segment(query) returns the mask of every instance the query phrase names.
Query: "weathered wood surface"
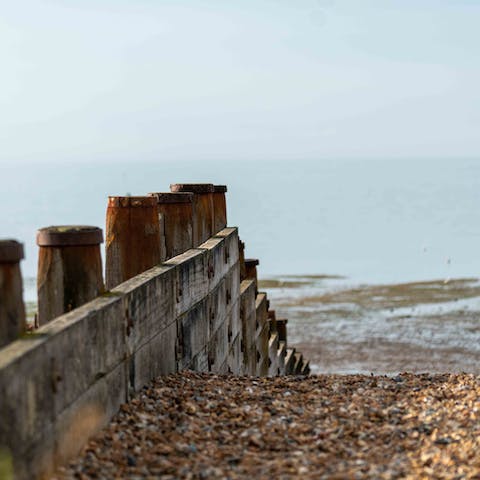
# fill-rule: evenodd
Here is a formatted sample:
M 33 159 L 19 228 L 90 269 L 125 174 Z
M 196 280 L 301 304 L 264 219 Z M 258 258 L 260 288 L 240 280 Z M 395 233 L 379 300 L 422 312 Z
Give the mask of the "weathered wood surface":
M 256 293 L 259 291 L 257 290 L 258 280 L 257 267 L 259 264 L 259 260 L 257 259 L 245 259 L 244 261 L 245 263 L 246 279 L 254 280 L 256 288 Z
M 161 240 L 157 200 L 153 197 L 109 197 L 107 210 L 106 229 L 106 288 L 110 290 L 125 281 L 159 264 L 164 256 L 161 251 Z
M 172 192 L 184 192 L 193 193 L 193 246 L 196 247 L 203 243 L 214 234 L 214 221 L 213 198 L 214 188 L 213 184 L 172 184 L 170 188 Z
M 309 361 L 304 358 L 300 374 L 303 375 L 309 375 L 310 373 L 310 366 Z
M 207 272 L 207 255 L 205 250 L 192 249 L 164 263 L 164 265 L 175 267 L 175 283 L 174 287 L 175 305 L 175 310 L 174 315 L 178 318 L 190 310 L 194 305 L 202 300 L 208 295 L 209 287 Z
M 235 375 L 240 375 L 244 373 L 243 359 L 242 346 L 242 342 L 241 333 L 234 337 L 230 344 L 228 358 L 228 368 L 229 372 Z
M 279 345 L 278 334 L 279 333 L 275 332 L 270 334 L 268 347 L 269 349 L 269 361 L 268 376 L 276 376 L 280 375 L 279 358 L 279 351 L 278 353 Z
M 104 289 L 100 249 L 99 245 L 91 245 L 87 246 L 49 247 L 40 247 L 37 279 L 38 299 L 38 324 L 42 325 L 61 315 L 74 309 L 92 300 L 102 293 Z
M 165 253 L 162 257 L 162 261 L 172 258 L 192 248 L 193 248 L 193 194 L 189 193 L 165 193 L 162 192 L 158 193 L 151 193 L 149 194 L 157 199 L 159 216 L 160 232 L 162 240 L 161 246 L 165 248 Z
M 243 355 L 244 373 L 250 375 L 256 375 L 257 355 L 255 339 L 256 327 L 255 293 L 256 287 L 254 280 L 245 280 L 241 282 L 240 289 L 240 300 L 241 302 L 240 313 L 242 325 L 242 347 L 241 347 Z
M 227 224 L 227 215 L 226 200 L 225 195 L 227 191 L 227 187 L 224 185 L 214 185 L 214 192 L 212 197 L 213 203 L 213 210 L 214 214 L 213 225 L 213 232 L 214 234 L 225 228 Z
M 108 385 L 108 391 L 96 384 L 125 382 L 126 376 L 113 374 L 119 368 L 125 373 L 125 341 L 124 337 L 125 321 L 120 297 L 102 297 L 56 319 L 37 330 L 35 334 L 25 339 L 14 342 L 0 351 L 0 418 L 10 419 L 0 425 L 0 444 L 7 446 L 12 453 L 17 478 L 35 478 L 48 466 L 53 467 L 59 459 L 75 453 L 75 447 L 79 448 L 92 432 L 103 426 L 120 404 L 126 400 L 126 391 Z M 88 429 L 85 425 L 68 425 L 68 411 L 75 404 L 83 409 L 97 412 L 90 417 Z M 77 442 L 72 446 L 64 436 L 77 429 Z
M 294 362 L 293 371 L 292 373 L 297 375 L 301 374 L 301 373 L 303 366 L 303 356 L 300 352 L 296 352 L 294 355 Z
M 37 478 L 76 453 L 90 436 L 103 426 L 126 400 L 156 376 L 188 368 L 201 372 L 265 375 L 276 371 L 282 373 L 293 368 L 293 349 L 287 355 L 285 342 L 269 337 L 268 304 L 265 294 L 256 295 L 255 280 L 240 281 L 241 271 L 238 234 L 235 228 L 226 228 L 194 249 L 189 250 L 122 283 L 104 295 L 51 321 L 23 340 L 18 340 L 0 350 L 0 418 L 8 418 L 12 421 L 0 423 L 0 444 L 12 451 L 17 480 Z M 303 361 L 299 367 L 302 372 L 306 367 Z
M 0 241 L 0 348 L 5 345 L 17 339 L 25 330 L 25 310 L 23 300 L 23 285 L 19 261 L 24 257 L 23 245 L 13 240 L 7 240 L 5 241 Z
M 246 279 L 247 279 L 246 271 L 245 258 L 245 243 L 239 239 L 239 244 L 238 249 L 239 253 L 240 273 L 240 280 L 242 281 Z
M 269 309 L 267 314 L 270 327 L 270 332 L 278 332 L 276 319 L 276 314 L 275 310 L 273 310 Z
M 37 281 L 38 299 L 38 323 L 41 325 L 94 299 L 104 291 L 100 245 L 103 241 L 103 232 L 99 227 L 73 225 L 75 226 L 53 226 L 40 229 L 37 233 L 37 244 L 39 248 Z
M 278 355 L 278 362 L 279 374 L 281 375 L 285 375 L 286 373 L 286 361 L 287 349 L 286 342 L 282 341 L 279 340 Z
M 279 340 L 285 342 L 287 342 L 287 328 L 288 320 L 286 319 L 280 319 L 276 318 L 276 324 L 277 330 L 279 334 Z
M 287 350 L 285 358 L 285 374 L 287 375 L 291 375 L 295 373 L 295 355 L 296 351 L 295 348 L 287 348 Z
M 257 369 L 257 375 L 262 376 L 268 376 L 269 360 L 269 347 L 268 343 L 269 337 L 269 326 L 267 322 L 267 295 L 264 293 L 257 293 L 255 304 L 256 318 L 256 322 L 255 343 L 258 354 Z

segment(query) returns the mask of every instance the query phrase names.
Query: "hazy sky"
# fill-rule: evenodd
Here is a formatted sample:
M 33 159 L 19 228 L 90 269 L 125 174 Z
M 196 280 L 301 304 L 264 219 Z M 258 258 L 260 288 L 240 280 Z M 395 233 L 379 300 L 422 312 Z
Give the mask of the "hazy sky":
M 0 162 L 17 161 L 132 159 L 254 159 L 348 157 L 397 157 L 476 156 L 480 154 L 480 2 L 476 0 L 276 0 L 171 0 L 26 0 L 0 2 Z

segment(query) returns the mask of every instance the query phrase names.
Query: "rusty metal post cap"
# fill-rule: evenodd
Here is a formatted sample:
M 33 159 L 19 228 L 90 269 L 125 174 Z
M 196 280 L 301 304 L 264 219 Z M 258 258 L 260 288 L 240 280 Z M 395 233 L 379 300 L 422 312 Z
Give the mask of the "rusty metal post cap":
M 70 246 L 77 246 L 98 245 L 103 242 L 103 234 L 100 228 L 92 226 L 50 226 L 38 230 L 37 235 L 37 245 L 41 247 Z
M 22 244 L 15 240 L 9 239 L 0 240 L 0 263 L 16 263 L 24 258 L 24 253 L 23 244 Z
M 192 203 L 193 199 L 193 193 L 187 192 L 158 192 L 154 193 L 149 193 L 149 196 L 156 197 L 158 204 L 167 204 L 188 203 Z
M 200 184 L 171 184 L 170 187 L 171 192 L 190 192 L 195 194 L 199 194 L 214 193 L 215 189 L 213 184 L 204 183 Z
M 108 196 L 108 207 L 112 207 L 129 208 L 133 207 L 138 208 L 149 208 L 153 207 L 157 205 L 157 199 L 151 196 Z
M 227 191 L 227 186 L 225 185 L 214 185 L 214 192 L 217 193 L 226 193 Z
M 259 260 L 257 259 L 245 259 L 245 265 L 248 267 L 258 266 L 259 264 Z

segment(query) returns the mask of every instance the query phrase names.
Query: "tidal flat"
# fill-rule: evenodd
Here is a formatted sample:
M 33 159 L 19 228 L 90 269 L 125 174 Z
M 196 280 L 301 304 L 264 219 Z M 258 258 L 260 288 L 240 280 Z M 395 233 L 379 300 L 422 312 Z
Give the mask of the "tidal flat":
M 476 278 L 446 279 L 396 284 L 355 284 L 345 277 L 320 275 L 316 276 L 282 276 L 260 280 L 259 287 L 267 292 L 278 317 L 288 318 L 288 345 L 298 347 L 311 363 L 312 373 L 351 373 L 395 375 L 405 371 L 416 373 L 427 372 L 435 373 L 452 372 L 480 373 L 480 281 Z

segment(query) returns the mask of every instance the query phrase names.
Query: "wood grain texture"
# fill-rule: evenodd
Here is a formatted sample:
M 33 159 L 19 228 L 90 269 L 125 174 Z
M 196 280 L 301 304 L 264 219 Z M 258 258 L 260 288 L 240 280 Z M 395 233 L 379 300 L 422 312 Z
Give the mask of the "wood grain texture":
M 110 290 L 125 281 L 159 264 L 162 259 L 160 229 L 157 200 L 153 197 L 110 197 L 107 210 L 106 229 L 106 288 Z
M 280 375 L 279 360 L 278 350 L 279 346 L 278 333 L 275 332 L 270 334 L 269 341 L 269 359 L 268 376 L 272 377 Z
M 38 297 L 38 319 L 39 325 L 43 325 L 55 318 L 80 306 L 94 299 L 104 291 L 101 255 L 99 245 L 86 245 L 82 246 L 40 247 L 39 253 L 37 283 Z
M 25 330 L 25 311 L 22 294 L 23 288 L 21 272 L 19 262 L 14 263 L 6 263 L 0 264 L 0 348 L 17 339 Z

